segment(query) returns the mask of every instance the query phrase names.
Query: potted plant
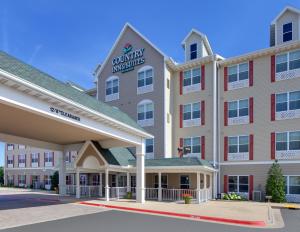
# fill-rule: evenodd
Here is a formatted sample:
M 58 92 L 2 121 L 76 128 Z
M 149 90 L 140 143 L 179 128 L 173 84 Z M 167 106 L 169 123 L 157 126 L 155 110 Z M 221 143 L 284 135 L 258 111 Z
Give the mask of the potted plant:
M 187 204 L 191 204 L 192 196 L 191 194 L 183 194 L 184 203 Z
M 132 192 L 127 192 L 126 195 L 126 199 L 132 199 Z

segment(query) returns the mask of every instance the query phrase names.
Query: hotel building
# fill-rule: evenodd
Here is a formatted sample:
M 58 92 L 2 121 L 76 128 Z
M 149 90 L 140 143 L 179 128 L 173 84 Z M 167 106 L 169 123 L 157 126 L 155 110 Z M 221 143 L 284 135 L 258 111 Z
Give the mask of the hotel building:
M 145 141 L 146 196 L 161 199 L 167 196 L 167 189 L 208 189 L 209 198 L 218 193 L 237 192 L 250 199 L 263 200 L 268 169 L 276 159 L 280 163 L 286 180 L 286 196 L 288 201 L 300 201 L 300 10 L 287 6 L 272 22 L 270 28 L 270 47 L 233 57 L 224 58 L 214 52 L 206 35 L 194 29 L 182 40 L 184 63 L 178 63 L 165 54 L 130 24 L 125 25 L 103 63 L 94 72 L 96 88 L 86 92 L 99 100 L 123 111 L 136 121 L 138 125 L 155 137 Z M 125 186 L 135 181 L 129 175 L 119 174 L 110 176 L 111 186 Z M 11 151 L 6 151 L 6 175 L 12 172 L 11 163 L 18 165 L 16 160 L 7 159 Z M 87 177 L 98 183 L 103 176 L 97 174 L 96 177 Z M 210 172 L 205 172 L 209 169 L 193 169 L 198 165 L 212 168 Z M 135 148 L 129 148 L 128 160 L 135 152 Z M 123 151 L 108 151 L 115 157 Z M 74 171 L 70 170 L 71 182 L 75 179 Z M 152 191 L 163 188 L 165 192 L 158 191 L 157 196 Z M 74 149 L 74 161 L 79 150 Z

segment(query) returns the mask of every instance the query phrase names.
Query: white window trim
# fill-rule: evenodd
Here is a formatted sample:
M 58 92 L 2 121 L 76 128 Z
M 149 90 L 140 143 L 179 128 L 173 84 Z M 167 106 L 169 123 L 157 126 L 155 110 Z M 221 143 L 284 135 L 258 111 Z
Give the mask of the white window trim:
M 155 146 L 154 137 L 153 139 L 153 152 L 152 152 L 147 153 L 146 151 L 145 156 L 145 158 L 148 159 L 154 159 L 154 152 L 155 148 L 154 144 Z
M 287 177 L 287 191 L 286 195 L 293 195 L 300 196 L 300 194 L 290 194 L 289 188 L 290 186 L 290 177 L 296 177 L 300 176 L 300 175 L 284 175 L 284 177 Z
M 144 66 L 137 71 L 137 93 L 138 95 L 150 92 L 153 92 L 154 88 L 154 68 L 152 66 L 148 65 L 147 65 L 145 66 Z M 143 85 L 145 86 L 138 87 L 138 76 L 140 72 L 144 72 L 144 79 L 146 79 L 145 74 L 146 71 L 152 69 L 152 84 L 148 85 Z
M 184 157 L 199 157 L 201 156 L 202 146 L 201 142 L 202 140 L 202 136 L 194 136 L 192 137 L 187 137 L 183 138 L 183 148 L 185 147 L 184 144 L 184 140 L 186 139 L 190 139 L 191 141 L 191 153 L 184 154 Z M 199 138 L 200 142 L 199 144 L 200 146 L 200 152 L 198 153 L 193 153 L 192 151 L 193 143 L 193 139 L 195 138 Z
M 227 84 L 228 86 L 228 90 L 233 90 L 243 88 L 249 87 L 249 79 L 250 71 L 249 62 L 243 62 L 245 63 L 240 63 L 235 65 L 229 66 L 228 65 L 228 70 L 232 67 L 237 66 L 237 81 L 231 82 L 229 82 L 229 73 L 228 76 Z M 248 78 L 244 80 L 239 80 L 239 76 L 240 74 L 239 70 L 240 68 L 239 66 L 243 64 L 247 64 L 246 63 L 248 64 Z
M 292 119 L 296 118 L 300 118 L 300 109 L 292 110 L 289 109 L 290 105 L 290 93 L 300 91 L 300 90 L 295 90 L 297 91 L 282 92 L 276 93 L 275 96 L 275 119 L 278 120 Z M 279 95 L 280 94 L 287 94 L 287 103 L 288 109 L 286 111 L 282 111 L 278 112 L 276 111 L 277 99 L 277 95 Z
M 202 67 L 197 67 L 195 68 L 194 68 L 183 71 L 183 79 L 182 86 L 183 94 L 189 94 L 187 93 L 197 92 L 203 90 L 201 89 L 202 77 Z M 193 84 L 192 81 L 193 76 L 192 74 L 193 70 L 195 70 L 196 69 L 200 69 L 200 82 L 196 84 Z M 184 85 L 184 73 L 188 71 L 190 71 L 191 75 L 190 74 L 191 81 L 191 85 L 185 86 Z
M 11 151 L 14 150 L 14 144 L 7 144 L 7 151 Z
M 31 167 L 35 168 L 39 167 L 39 153 L 32 153 L 31 156 Z M 37 155 L 37 162 L 33 162 L 33 156 L 34 156 Z
M 237 193 L 241 195 L 246 196 L 247 198 L 249 197 L 250 181 L 250 176 L 248 175 L 228 175 L 228 184 L 227 182 L 228 192 L 231 193 Z M 241 192 L 240 193 L 239 188 L 240 177 L 243 177 L 246 176 L 248 177 L 248 192 Z M 229 192 L 229 177 L 238 177 L 237 180 L 237 189 L 238 191 L 236 192 Z
M 232 101 L 228 101 L 228 107 L 227 111 L 228 125 L 234 125 L 249 124 L 250 120 L 250 99 L 248 98 L 244 99 L 240 99 Z M 248 115 L 246 116 L 239 116 L 239 109 L 240 101 L 244 101 L 242 100 L 248 100 Z M 229 103 L 233 103 L 231 102 L 237 102 L 237 110 L 238 116 L 236 117 L 230 118 L 229 115 L 229 111 L 230 111 L 229 107 Z
M 105 81 L 105 102 L 109 102 L 114 100 L 118 100 L 119 99 L 120 87 L 120 80 L 118 76 L 112 76 L 108 78 Z M 118 91 L 117 93 L 113 93 L 109 95 L 106 94 L 107 86 L 107 82 L 115 80 L 116 78 L 118 81 Z
M 237 135 L 235 136 L 228 136 L 228 160 L 231 161 L 235 161 L 239 160 L 237 161 L 244 160 L 249 160 L 250 143 L 250 135 Z M 243 137 L 241 136 L 247 136 L 248 138 L 248 152 L 240 152 L 239 149 L 239 145 L 240 145 L 239 141 L 239 137 Z M 229 138 L 234 138 L 232 137 L 237 137 L 237 144 L 238 152 L 234 153 L 230 153 L 229 150 L 229 146 L 230 146 L 229 142 Z
M 300 51 L 300 49 L 298 49 L 291 51 L 287 52 L 283 52 L 283 53 L 276 54 L 275 59 L 275 77 L 276 81 L 280 81 L 285 80 L 296 78 L 300 78 L 300 68 L 296 69 L 290 70 L 290 53 L 298 51 Z M 278 72 L 276 71 L 277 61 L 277 56 L 283 55 L 286 54 L 287 56 L 287 69 L 286 71 Z
M 14 156 L 12 155 L 7 155 L 7 167 L 9 168 L 13 168 L 14 166 Z M 8 161 L 11 161 L 11 163 L 8 163 Z
M 281 132 L 275 132 L 275 155 L 276 159 L 281 159 L 279 160 L 286 159 L 300 159 L 300 150 L 290 150 L 289 147 L 290 138 L 289 134 L 292 132 L 299 132 L 297 131 L 285 131 Z M 283 150 L 277 151 L 276 147 L 277 143 L 277 134 L 279 133 L 287 133 L 287 150 Z M 300 133 L 300 130 L 299 131 Z
M 183 105 L 182 108 L 183 106 L 183 110 L 182 114 L 183 113 L 182 117 L 183 123 L 183 127 L 191 127 L 200 126 L 201 124 L 201 115 L 202 117 L 201 106 L 202 102 L 201 101 L 199 102 L 194 102 L 186 104 Z M 196 104 L 194 103 L 199 103 L 200 105 L 200 109 L 199 107 L 200 113 L 200 118 L 193 118 L 193 104 Z M 185 120 L 184 117 L 184 106 L 187 106 L 185 105 L 190 105 L 191 107 L 191 119 L 189 119 Z
M 19 154 L 18 159 L 18 167 L 21 168 L 25 168 L 26 166 L 26 154 Z M 20 156 L 24 156 L 24 159 L 21 160 L 24 160 L 24 162 L 20 162 Z
M 44 161 L 45 167 L 53 167 L 54 165 L 53 166 L 54 157 L 54 152 L 44 152 Z M 52 154 L 52 159 L 53 161 L 47 161 L 46 163 L 46 156 L 48 156 L 47 159 L 49 160 L 50 154 Z
M 137 123 L 141 126 L 143 127 L 154 126 L 154 119 L 155 115 L 154 117 L 155 107 L 154 102 L 151 100 L 148 99 L 140 101 L 137 105 Z M 150 119 L 148 119 L 138 120 L 138 110 L 139 106 L 147 104 L 150 104 L 148 103 L 152 103 L 153 107 L 153 117 Z M 144 112 L 145 114 L 145 111 Z

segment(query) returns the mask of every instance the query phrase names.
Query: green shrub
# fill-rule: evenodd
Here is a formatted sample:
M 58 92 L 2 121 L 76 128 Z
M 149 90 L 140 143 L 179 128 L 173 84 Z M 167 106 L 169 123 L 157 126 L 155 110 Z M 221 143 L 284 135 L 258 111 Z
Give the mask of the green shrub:
M 266 185 L 266 195 L 272 197 L 271 201 L 279 203 L 284 202 L 285 202 L 285 181 L 284 177 L 282 173 L 282 170 L 280 166 L 277 161 L 276 159 L 275 161 L 270 168 L 268 172 L 268 177 Z
M 241 196 L 236 193 L 227 193 L 229 194 L 225 194 L 223 197 L 224 200 L 240 200 L 238 201 L 243 200 L 247 200 L 247 199 Z
M 54 190 L 54 188 L 58 188 L 59 182 L 59 175 L 58 171 L 55 171 L 53 175 L 51 177 L 51 189 Z

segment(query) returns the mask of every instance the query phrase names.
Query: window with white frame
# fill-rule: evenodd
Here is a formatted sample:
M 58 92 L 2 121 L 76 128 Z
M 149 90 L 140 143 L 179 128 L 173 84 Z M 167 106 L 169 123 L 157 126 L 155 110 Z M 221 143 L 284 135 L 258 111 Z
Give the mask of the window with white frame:
M 181 175 L 180 178 L 180 189 L 189 189 L 190 187 L 190 179 L 189 175 Z
M 228 102 L 229 108 L 228 112 L 228 116 L 229 118 L 233 118 L 247 116 L 249 115 L 249 100 L 247 99 L 243 99 L 245 100 L 240 100 Z
M 118 187 L 126 187 L 127 185 L 127 176 L 125 175 L 119 175 L 118 178 Z
M 9 151 L 14 150 L 14 144 L 7 144 L 7 150 Z
M 299 151 L 300 149 L 300 131 L 294 131 L 292 132 L 280 132 L 276 133 L 276 151 Z
M 196 102 L 198 103 L 193 103 L 184 105 L 183 108 L 183 119 L 184 121 L 187 120 L 199 119 L 201 115 L 200 114 L 200 102 Z
M 138 86 L 137 93 L 140 94 L 153 91 L 153 68 L 150 66 L 146 66 L 142 68 L 138 71 Z
M 288 22 L 290 23 L 283 24 L 282 28 L 283 36 L 283 42 L 291 41 L 292 39 L 292 22 Z
M 25 167 L 26 159 L 26 155 L 24 154 L 20 154 L 18 157 L 18 163 L 19 165 L 17 166 L 21 167 Z
M 8 155 L 7 158 L 7 166 L 8 168 L 12 168 L 13 166 L 13 162 L 14 164 L 13 160 L 14 162 L 13 155 Z
M 196 85 L 200 84 L 201 80 L 201 70 L 200 68 L 197 68 L 193 69 L 184 71 L 183 76 L 183 87 L 192 86 L 192 85 Z
M 276 73 L 285 72 L 285 71 L 299 69 L 300 67 L 300 50 L 295 50 L 297 51 L 294 51 L 277 55 L 276 56 Z
M 184 150 L 188 150 L 191 152 L 186 155 L 190 156 L 195 156 L 199 157 L 199 156 L 201 152 L 201 137 L 191 137 L 189 138 L 184 138 L 183 141 L 183 148 Z
M 190 60 L 197 59 L 197 43 L 194 43 L 190 45 Z
M 137 107 L 138 115 L 137 114 L 138 120 L 138 124 L 142 126 L 153 126 L 154 122 L 153 117 L 154 119 L 154 106 L 152 101 L 150 100 L 144 100 L 140 102 Z
M 228 137 L 228 153 L 248 153 L 249 151 L 249 136 L 232 136 Z
M 276 112 L 279 112 L 292 110 L 296 110 L 300 109 L 300 91 L 294 91 L 292 92 L 282 93 L 276 94 Z
M 146 158 L 155 158 L 151 155 L 154 153 L 154 139 L 147 139 L 145 140 L 146 152 Z
M 249 190 L 249 177 L 247 176 L 229 176 L 228 179 L 228 188 L 229 192 L 243 192 L 247 193 Z
M 26 175 L 19 175 L 18 178 L 18 182 L 20 186 L 22 186 L 26 185 Z
M 300 194 L 300 176 L 285 176 L 285 193 L 288 194 Z
M 119 99 L 119 78 L 116 76 L 111 76 L 113 77 L 109 77 L 106 81 L 106 94 L 105 99 L 106 101 L 110 101 L 114 100 Z
M 51 167 L 53 166 L 54 154 L 53 152 L 45 152 L 44 154 L 44 158 L 45 166 L 47 167 Z
M 164 188 L 168 188 L 168 179 L 166 174 L 162 174 L 161 177 L 161 187 Z M 154 180 L 154 188 L 158 188 L 159 186 L 159 184 L 158 175 L 155 175 Z
M 39 159 L 39 153 L 32 153 L 31 156 L 31 163 L 32 167 L 38 167 Z
M 25 145 L 23 145 L 19 144 L 18 146 L 19 150 L 22 150 L 26 148 Z
M 244 63 L 243 63 L 236 65 L 228 67 L 228 83 L 230 83 L 244 80 L 248 80 L 249 78 L 249 66 L 248 62 Z

